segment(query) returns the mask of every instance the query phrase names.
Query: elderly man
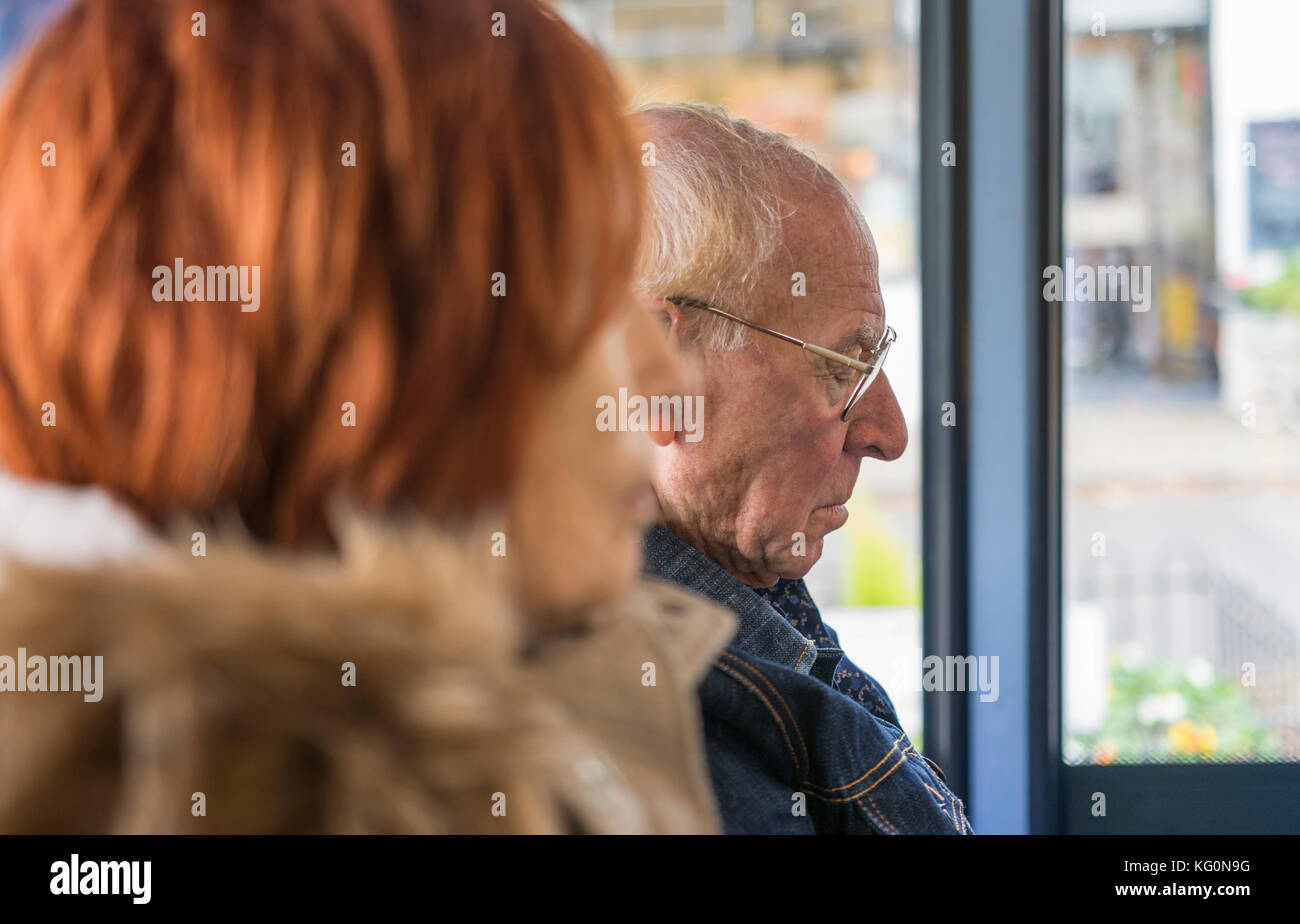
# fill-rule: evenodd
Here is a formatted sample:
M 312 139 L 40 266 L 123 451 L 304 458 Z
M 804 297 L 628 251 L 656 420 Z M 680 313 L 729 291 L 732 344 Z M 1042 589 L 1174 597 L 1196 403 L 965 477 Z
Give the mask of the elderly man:
M 645 538 L 646 570 L 724 603 L 740 616 L 740 630 L 700 686 L 710 769 L 726 829 L 729 833 L 970 833 L 964 805 L 944 784 L 940 768 L 914 750 L 883 687 L 844 657 L 834 631 L 822 621 L 802 579 L 821 556 L 825 534 L 844 525 L 862 457 L 896 460 L 907 446 L 905 421 L 881 365 L 895 333 L 886 324 L 873 237 L 842 184 L 785 138 L 704 106 L 656 106 L 640 112 L 650 191 L 650 221 L 639 281 L 704 399 L 702 439 L 677 438 L 661 448 L 654 482 L 663 520 Z

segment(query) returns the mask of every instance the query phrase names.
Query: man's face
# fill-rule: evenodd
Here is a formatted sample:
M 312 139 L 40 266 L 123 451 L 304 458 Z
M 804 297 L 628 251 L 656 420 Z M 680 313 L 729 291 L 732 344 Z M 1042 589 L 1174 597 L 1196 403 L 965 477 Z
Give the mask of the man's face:
M 747 584 L 768 587 L 778 579 L 803 577 L 822 554 L 824 535 L 845 524 L 862 457 L 895 460 L 907 446 L 906 424 L 884 370 L 842 422 L 843 398 L 857 372 L 754 330 L 748 344 L 739 350 L 722 352 L 684 345 L 685 366 L 705 398 L 701 440 L 692 443 L 679 438 L 659 453 L 655 486 L 666 522 L 676 532 Z M 827 190 L 807 195 L 783 225 L 784 241 L 755 290 L 752 304 L 721 304 L 717 307 L 854 358 L 864 358 L 885 329 L 885 310 L 879 287 L 877 254 L 872 236 L 847 215 L 839 197 Z M 792 275 L 798 271 L 806 276 L 806 295 L 792 295 Z

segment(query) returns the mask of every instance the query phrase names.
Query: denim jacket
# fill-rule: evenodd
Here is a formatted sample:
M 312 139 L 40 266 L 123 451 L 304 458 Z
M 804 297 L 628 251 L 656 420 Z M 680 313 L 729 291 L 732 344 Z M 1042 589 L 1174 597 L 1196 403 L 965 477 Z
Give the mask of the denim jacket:
M 649 529 L 643 544 L 646 571 L 704 595 L 730 608 L 739 618 L 739 631 L 713 664 L 700 687 L 709 768 L 726 833 L 973 833 L 961 800 L 947 788 L 938 766 L 917 751 L 901 728 L 883 687 L 867 678 L 881 693 L 880 704 L 873 712 L 831 686 L 843 653 L 839 648 L 818 648 L 754 591 L 661 525 Z

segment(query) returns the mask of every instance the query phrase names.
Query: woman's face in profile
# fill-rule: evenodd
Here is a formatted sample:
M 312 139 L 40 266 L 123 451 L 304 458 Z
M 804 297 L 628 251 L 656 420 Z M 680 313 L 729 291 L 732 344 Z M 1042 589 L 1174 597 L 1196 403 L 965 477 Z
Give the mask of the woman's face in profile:
M 508 554 L 515 562 L 524 607 L 533 612 L 562 612 L 612 599 L 626 590 L 641 569 L 641 532 L 659 513 L 650 483 L 654 443 L 671 441 L 673 433 L 609 429 L 610 418 L 617 424 L 620 387 L 630 396 L 681 395 L 683 387 L 681 367 L 649 313 L 639 305 L 629 304 L 594 338 L 579 361 L 546 395 L 532 434 L 512 499 Z M 612 402 L 616 410 L 612 415 L 599 413 Z

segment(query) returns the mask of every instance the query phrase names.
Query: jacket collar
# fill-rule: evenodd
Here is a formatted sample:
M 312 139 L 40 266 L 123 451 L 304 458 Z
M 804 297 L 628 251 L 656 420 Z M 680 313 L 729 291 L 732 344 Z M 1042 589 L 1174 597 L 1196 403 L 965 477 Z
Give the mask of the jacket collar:
M 77 529 L 82 491 L 22 482 L 0 504 L 0 515 L 23 512 L 0 589 L 0 653 L 105 652 L 107 707 L 94 709 L 94 735 L 80 697 L 0 699 L 0 725 L 27 746 L 24 761 L 0 761 L 0 830 L 52 828 L 44 807 L 64 801 L 63 781 L 88 779 L 98 786 L 105 770 L 70 742 L 120 734 L 112 715 L 146 716 L 148 732 L 122 739 L 125 797 L 120 805 L 105 800 L 77 825 L 93 830 L 195 831 L 187 798 L 172 798 L 196 765 L 226 793 L 222 832 L 295 832 L 321 822 L 339 831 L 590 831 L 594 833 L 715 833 L 717 811 L 705 763 L 696 688 L 736 625 L 733 615 L 683 590 L 648 579 L 524 658 L 520 616 L 509 596 L 509 573 L 476 542 L 429 526 L 394 528 L 357 516 L 340 520 L 338 556 L 286 556 L 246 542 L 213 541 L 201 560 L 162 540 L 139 561 L 108 561 L 130 517 L 103 531 L 99 552 L 79 558 L 75 567 L 39 559 L 33 533 Z M 312 798 L 334 807 L 329 820 L 295 814 L 296 799 L 282 799 L 283 814 L 246 795 L 251 772 L 258 791 L 297 794 L 302 783 L 278 748 L 287 742 L 311 742 L 330 764 L 321 777 L 332 787 Z M 235 753 L 209 731 L 245 726 L 288 730 L 255 738 Z M 371 680 L 343 689 L 337 665 L 352 657 Z M 487 794 L 510 791 L 510 820 L 486 816 Z M 374 778 L 400 782 L 376 789 Z
M 699 593 L 731 609 L 739 618 L 739 630 L 731 644 L 746 653 L 778 664 L 808 675 L 817 659 L 817 648 L 760 596 L 698 550 L 683 541 L 663 525 L 655 524 L 643 537 L 645 571 Z

